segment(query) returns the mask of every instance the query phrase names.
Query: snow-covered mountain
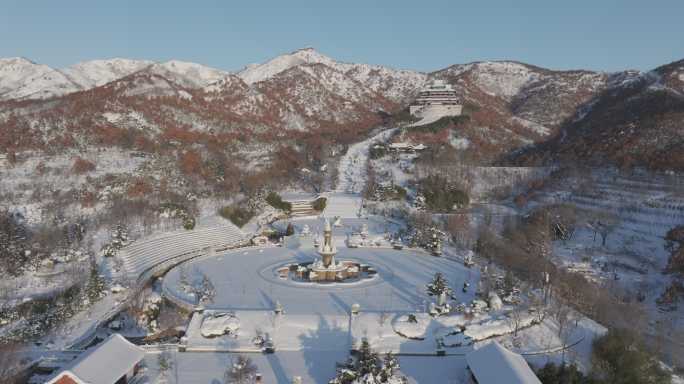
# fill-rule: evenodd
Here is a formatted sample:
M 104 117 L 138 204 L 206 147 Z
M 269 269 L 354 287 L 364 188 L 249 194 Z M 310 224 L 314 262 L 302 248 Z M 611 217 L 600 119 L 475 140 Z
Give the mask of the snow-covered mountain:
M 61 70 L 66 76 L 83 89 L 89 89 L 94 87 L 103 85 L 141 70 L 153 64 L 153 61 L 116 58 L 107 60 L 95 60 L 83 62 L 68 67 Z
M 71 93 L 95 88 L 120 79 L 135 73 L 143 71 L 151 75 L 158 75 L 182 87 L 192 89 L 201 88 L 224 77 L 230 73 L 199 64 L 174 60 L 162 63 L 145 60 L 134 60 L 118 58 L 113 59 L 85 61 L 60 70 L 54 69 L 46 65 L 38 64 L 22 58 L 0 59 L 0 100 L 20 99 L 43 99 L 61 96 Z
M 248 84 L 252 84 L 270 79 L 279 74 L 291 68 L 311 64 L 321 64 L 341 73 L 389 99 L 396 102 L 405 101 L 413 96 L 424 85 L 428 74 L 407 70 L 398 70 L 377 65 L 347 63 L 339 62 L 311 48 L 305 48 L 272 59 L 262 64 L 252 64 L 235 74 Z
M 684 60 L 679 60 L 646 73 L 628 72 L 610 77 L 609 85 L 582 107 L 582 113 L 562 126 L 562 133 L 548 141 L 516 154 L 514 158 L 519 164 L 533 164 L 555 161 L 568 161 L 595 165 L 616 164 L 626 168 L 635 166 L 665 170 L 684 170 L 684 141 L 682 133 L 682 122 L 684 118 Z
M 145 60 L 115 59 L 87 61 L 59 70 L 18 58 L 0 60 L 0 100 L 19 99 L 39 99 L 59 96 L 100 86 L 140 71 L 161 76 L 183 87 L 192 89 L 205 87 L 231 74 L 230 73 L 199 64 L 175 60 L 159 63 Z M 346 82 L 357 82 L 371 91 L 376 92 L 395 102 L 402 103 L 410 100 L 424 84 L 427 78 L 426 74 L 408 70 L 398 70 L 376 65 L 345 63 L 339 62 L 312 49 L 308 48 L 279 56 L 261 64 L 250 65 L 235 74 L 248 85 L 268 80 L 294 67 L 316 64 L 320 64 L 344 75 Z
M 45 65 L 35 63 L 29 60 L 22 58 L 17 57 L 13 58 L 0 59 L 0 100 L 7 99 L 44 98 L 59 96 L 80 90 L 80 86 L 71 80 L 64 74 Z
M 149 142 L 158 141 L 157 135 L 172 127 L 176 132 L 188 130 L 203 134 L 207 132 L 269 140 L 289 136 L 324 132 L 345 135 L 348 139 L 386 121 L 387 115 L 404 109 L 429 80 L 442 79 L 453 85 L 465 103 L 468 116 L 455 127 L 449 128 L 450 135 L 440 133 L 431 138 L 424 131 L 421 139 L 465 143 L 470 155 L 491 161 L 507 153 L 545 141 L 559 133 L 574 121 L 599 119 L 594 109 L 607 105 L 604 99 L 612 90 L 647 84 L 646 93 L 629 107 L 636 110 L 641 105 L 654 105 L 650 91 L 667 90 L 675 99 L 684 92 L 684 66 L 678 62 L 646 74 L 635 71 L 609 73 L 580 70 L 557 71 L 512 61 L 478 62 L 454 65 L 431 73 L 394 69 L 376 65 L 339 62 L 308 47 L 232 73 L 181 61 L 158 62 L 118 59 L 84 62 L 60 71 L 19 58 L 0 60 L 0 129 L 4 129 L 3 116 L 15 116 L 10 122 L 13 133 L 35 128 L 36 136 L 22 135 L 21 139 L 43 140 L 43 146 L 53 142 L 98 141 L 96 136 L 78 137 L 72 132 L 65 136 L 64 127 L 92 127 L 96 134 L 106 134 L 100 142 L 136 133 L 130 129 L 145 131 Z M 10 107 L 3 109 L 2 99 L 38 99 L 33 103 L 5 103 Z M 111 129 L 121 129 L 127 132 L 115 134 Z M 114 116 L 135 116 L 128 120 Z M 42 98 L 54 98 L 49 102 L 41 102 Z
M 156 63 L 145 69 L 145 71 L 162 76 L 186 88 L 201 88 L 206 86 L 231 74 L 228 72 L 212 68 L 199 64 L 175 60 L 171 60 L 163 63 Z
M 278 56 L 264 63 L 258 64 L 251 64 L 247 66 L 242 70 L 236 73 L 245 83 L 250 84 L 266 80 L 286 70 L 299 65 L 308 64 L 324 64 L 334 69 L 338 64 L 332 59 L 319 53 L 313 49 L 309 48 L 304 48 L 291 53 Z

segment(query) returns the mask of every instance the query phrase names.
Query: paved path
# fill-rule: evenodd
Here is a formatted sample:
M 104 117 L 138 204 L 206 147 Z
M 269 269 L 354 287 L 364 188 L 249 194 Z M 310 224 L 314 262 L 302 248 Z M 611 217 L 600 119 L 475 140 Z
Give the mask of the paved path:
M 335 190 L 326 194 L 328 198 L 327 205 L 323 215 L 329 217 L 356 218 L 360 216 L 363 201 L 361 194 L 367 182 L 367 164 L 370 146 L 377 142 L 384 141 L 388 139 L 397 129 L 393 128 L 381 132 L 361 142 L 351 145 L 346 153 L 341 159 L 338 168 L 338 178 Z

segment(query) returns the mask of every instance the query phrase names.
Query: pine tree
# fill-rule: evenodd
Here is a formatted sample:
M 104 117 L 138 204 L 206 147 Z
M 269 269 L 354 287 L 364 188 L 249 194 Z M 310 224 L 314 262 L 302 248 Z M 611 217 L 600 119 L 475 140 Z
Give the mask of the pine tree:
M 212 282 L 207 276 L 203 274 L 200 289 L 199 295 L 200 297 L 200 301 L 204 303 L 209 303 L 213 302 L 216 293 L 215 288 Z
M 375 375 L 378 373 L 380 366 L 380 360 L 377 354 L 371 350 L 369 342 L 365 338 L 362 342 L 361 347 L 358 353 L 357 367 L 357 371 L 360 376 L 364 376 L 370 374 Z
M 399 363 L 397 359 L 391 351 L 384 356 L 383 362 L 383 366 L 380 375 L 381 382 L 387 382 L 393 377 L 395 373 L 399 368 Z
M 449 297 L 452 293 L 452 289 L 448 285 L 448 283 L 441 273 L 437 272 L 434 277 L 431 283 L 426 286 L 428 294 L 434 296 L 438 296 L 444 293 Z
M 89 279 L 86 284 L 86 292 L 88 299 L 90 303 L 96 302 L 98 300 L 104 295 L 104 291 L 106 287 L 106 283 L 103 277 L 99 273 L 98 269 L 95 267 L 91 268 Z
M 111 244 L 117 249 L 121 249 L 127 244 L 128 240 L 128 233 L 127 229 L 125 225 L 119 222 L 115 228 L 112 234 L 112 239 Z

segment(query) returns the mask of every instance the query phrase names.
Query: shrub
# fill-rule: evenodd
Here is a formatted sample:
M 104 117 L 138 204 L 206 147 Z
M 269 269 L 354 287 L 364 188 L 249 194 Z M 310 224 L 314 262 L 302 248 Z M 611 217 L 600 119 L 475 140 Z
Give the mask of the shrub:
M 441 212 L 448 212 L 453 211 L 454 207 L 459 208 L 469 205 L 469 197 L 467 193 L 461 190 L 456 186 L 448 182 L 447 179 L 438 175 L 432 175 L 420 180 L 419 185 L 420 194 L 424 195 L 426 207 L 432 211 Z
M 327 200 L 325 197 L 321 197 L 321 198 L 316 199 L 312 205 L 313 209 L 319 212 L 323 211 L 326 208 L 327 204 Z
M 292 208 L 291 203 L 283 201 L 281 197 L 278 193 L 274 192 L 270 192 L 265 199 L 268 204 L 277 209 L 284 210 L 282 211 L 289 212 Z
M 670 284 L 656 301 L 656 302 L 662 309 L 669 310 L 667 309 L 673 310 L 677 308 L 677 304 L 684 295 L 684 285 L 682 282 L 675 280 L 670 283 Z
M 549 362 L 536 372 L 540 381 L 544 384 L 588 384 L 591 382 L 578 368 L 575 364 L 566 365 L 566 364 L 557 365 L 551 362 Z
M 201 155 L 197 152 L 193 150 L 189 150 L 179 156 L 179 167 L 182 173 L 186 175 L 192 175 L 201 174 L 202 168 L 202 159 Z
M 622 383 L 627 384 L 636 383 L 667 384 L 671 382 L 671 375 L 664 371 L 659 362 L 647 349 L 645 345 L 633 331 L 624 329 L 612 329 L 607 333 L 594 341 L 592 353 L 593 372 L 598 379 L 606 383 Z
M 388 151 L 386 146 L 382 144 L 378 143 L 372 145 L 369 150 L 369 155 L 371 159 L 378 159 L 383 157 L 387 155 Z
M 128 186 L 127 191 L 127 195 L 132 198 L 143 198 L 148 196 L 154 192 L 153 188 L 151 184 L 142 177 L 139 177 L 132 180 Z
M 457 126 L 470 120 L 470 117 L 466 115 L 461 115 L 459 116 L 446 116 L 441 118 L 436 121 L 423 125 L 417 126 L 410 128 L 414 131 L 418 132 L 422 132 L 437 133 L 447 128 L 453 128 Z
M 73 164 L 72 169 L 72 171 L 76 174 L 83 174 L 91 172 L 95 170 L 97 166 L 93 163 L 80 157 L 76 157 Z
M 239 227 L 243 226 L 253 217 L 255 213 L 251 210 L 245 207 L 236 205 L 222 207 L 219 211 L 219 214 L 223 217 L 229 220 Z
M 684 226 L 678 226 L 669 230 L 665 238 L 666 241 L 665 245 L 665 249 L 670 252 L 667 268 L 667 272 L 684 273 Z
M 187 215 L 183 217 L 183 225 L 184 229 L 189 230 L 191 230 L 195 228 L 196 222 L 194 218 L 191 216 Z

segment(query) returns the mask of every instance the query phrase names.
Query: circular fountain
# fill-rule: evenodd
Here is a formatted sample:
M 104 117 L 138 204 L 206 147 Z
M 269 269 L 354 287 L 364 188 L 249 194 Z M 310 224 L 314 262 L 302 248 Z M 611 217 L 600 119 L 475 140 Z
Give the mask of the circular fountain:
M 320 283 L 339 282 L 349 282 L 372 278 L 378 273 L 370 266 L 353 261 L 347 260 L 337 261 L 335 257 L 337 253 L 337 249 L 332 240 L 332 228 L 330 223 L 326 218 L 324 229 L 323 241 L 317 249 L 317 253 L 320 257 L 313 261 L 286 265 L 278 269 L 278 273 L 281 278 L 304 282 L 316 282 Z

